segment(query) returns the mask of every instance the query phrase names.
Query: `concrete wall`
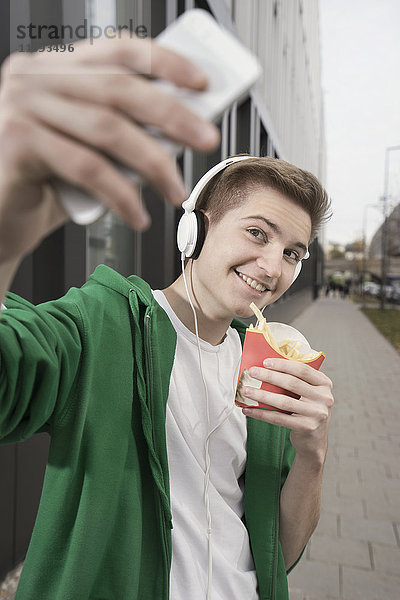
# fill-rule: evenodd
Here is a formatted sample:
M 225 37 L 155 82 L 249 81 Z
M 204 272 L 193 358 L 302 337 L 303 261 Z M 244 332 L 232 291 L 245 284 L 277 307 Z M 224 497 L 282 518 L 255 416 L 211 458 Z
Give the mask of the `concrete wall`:
M 313 172 L 323 181 L 325 177 L 325 144 L 321 76 L 318 0 L 295 0 L 280 2 L 273 0 L 242 0 L 234 3 L 229 2 L 240 38 L 259 56 L 264 70 L 260 86 L 261 99 L 269 113 L 274 126 L 281 157 Z

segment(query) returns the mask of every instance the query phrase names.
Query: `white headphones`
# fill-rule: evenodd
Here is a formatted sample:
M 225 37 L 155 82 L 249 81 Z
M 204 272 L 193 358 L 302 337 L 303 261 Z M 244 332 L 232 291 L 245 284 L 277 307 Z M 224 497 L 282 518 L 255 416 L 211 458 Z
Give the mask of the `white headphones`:
M 182 207 L 185 211 L 179 222 L 177 232 L 177 241 L 178 249 L 185 258 L 197 259 L 199 255 L 205 239 L 205 231 L 204 216 L 202 212 L 196 210 L 196 203 L 200 194 L 209 181 L 217 174 L 233 163 L 258 157 L 248 155 L 243 156 L 235 156 L 226 159 L 217 164 L 204 174 L 193 189 L 188 199 L 182 203 Z M 291 283 L 292 285 L 300 273 L 303 261 L 299 261 L 296 266 L 293 278 Z M 302 260 L 310 257 L 308 250 Z

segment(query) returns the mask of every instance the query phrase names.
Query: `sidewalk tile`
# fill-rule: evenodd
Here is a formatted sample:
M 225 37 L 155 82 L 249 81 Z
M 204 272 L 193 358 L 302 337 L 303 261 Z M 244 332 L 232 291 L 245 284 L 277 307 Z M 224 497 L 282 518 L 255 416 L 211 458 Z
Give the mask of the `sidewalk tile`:
M 390 455 L 394 452 L 395 448 L 395 442 L 389 439 L 383 439 L 379 438 L 375 440 L 374 441 L 374 445 L 376 449 L 377 452 L 382 452 L 383 454 Z M 400 452 L 400 447 L 396 449 Z
M 400 479 L 400 464 L 390 464 L 389 467 L 389 471 L 392 479 Z
M 398 434 L 392 433 L 389 437 L 390 441 L 394 444 L 395 444 L 397 448 L 400 448 L 400 434 Z M 396 410 L 398 410 L 398 402 L 396 406 L 397 406 Z
M 376 542 L 389 545 L 392 547 L 397 545 L 396 537 L 392 523 L 388 521 L 380 520 L 373 520 L 342 516 L 340 518 L 340 537 L 373 542 Z
M 400 548 L 373 543 L 372 545 L 373 557 L 375 567 L 376 571 L 400 576 Z M 400 588 L 399 590 L 399 597 L 400 595 Z
M 386 465 L 393 466 L 397 466 L 395 461 L 399 458 L 395 455 L 391 456 L 386 450 L 386 452 L 374 450 L 368 450 L 360 449 L 358 450 L 360 460 L 366 461 L 371 461 L 371 464 L 378 464 L 383 465 L 386 469 Z M 363 462 L 363 466 L 366 466 L 365 462 Z
M 313 595 L 319 598 L 329 594 L 335 597 L 340 595 L 339 588 L 339 566 L 327 564 L 318 561 L 306 560 L 302 560 L 296 568 L 289 574 L 289 585 L 294 588 L 306 590 L 308 595 Z
M 396 493 L 400 491 L 400 479 L 387 478 L 384 484 L 385 489 L 389 495 L 393 492 Z M 366 482 L 362 482 L 362 484 L 366 489 L 370 489 L 372 492 L 376 487 L 376 482 L 370 481 Z M 400 457 L 400 451 L 399 453 L 399 459 Z
M 320 518 L 314 535 L 317 534 L 324 535 L 322 534 L 328 535 L 333 537 L 337 536 L 338 532 L 338 515 L 324 510 L 321 510 Z
M 338 596 L 334 596 L 330 594 L 327 594 L 327 595 L 320 596 L 322 595 L 317 596 L 313 595 L 307 595 L 305 596 L 305 600 L 343 600 L 343 598 L 339 598 Z
M 393 525 L 397 542 L 397 544 L 400 548 L 400 523 L 393 523 Z
M 327 463 L 324 470 L 325 474 L 325 478 L 331 478 L 337 481 L 352 482 L 359 479 L 359 470 L 353 465 L 346 465 L 344 464 L 340 465 L 331 461 Z
M 305 600 L 305 594 L 302 590 L 294 588 L 291 588 L 289 591 L 289 600 Z
M 324 535 L 313 535 L 311 542 L 310 556 L 311 560 L 316 560 L 326 562 L 330 564 L 335 563 L 364 568 L 365 569 L 371 569 L 370 553 L 367 542 L 362 541 L 342 538 L 332 537 Z
M 400 507 L 377 501 L 369 500 L 365 500 L 366 512 L 366 517 L 369 519 L 379 520 L 398 521 L 400 517 Z
M 384 464 L 378 460 L 374 460 L 369 458 L 364 458 L 361 456 L 357 457 L 351 458 L 340 458 L 338 462 L 340 465 L 353 466 L 356 468 L 378 477 L 386 477 L 386 470 L 385 468 L 386 460 Z
M 338 494 L 338 484 L 334 478 L 326 477 L 325 477 L 323 481 L 323 493 L 326 495 L 337 496 Z
M 383 419 L 382 428 L 382 430 L 384 434 L 389 434 L 389 436 L 392 432 L 394 434 L 398 433 L 400 425 L 400 420 L 398 414 L 394 413 L 394 414 L 389 417 L 391 418 Z
M 352 517 L 364 517 L 364 510 L 363 505 L 360 499 L 345 498 L 336 496 L 334 497 L 323 493 L 322 506 L 326 511 L 344 515 Z
M 375 571 L 366 571 L 350 567 L 343 567 L 343 597 L 352 600 L 399 600 L 400 582 L 400 577 L 385 574 Z
M 360 483 L 356 481 L 354 482 L 338 482 L 338 488 L 339 496 L 344 498 L 363 499 L 373 499 L 378 501 L 387 502 L 386 489 L 384 486 L 377 487 L 375 482 L 372 486 L 370 481 Z
M 364 466 L 360 466 L 359 473 L 361 481 L 375 481 L 378 486 L 388 478 L 387 471 L 385 465 L 379 465 L 379 467 L 374 465 L 366 466 L 362 465 Z
M 340 459 L 345 460 L 349 458 L 357 458 L 358 456 L 357 448 L 354 446 L 348 446 L 342 445 L 336 444 L 333 449 L 335 456 L 339 461 L 340 463 Z
M 392 489 L 390 490 L 385 487 L 385 494 L 387 498 L 389 504 L 395 506 L 400 507 L 400 490 L 394 490 Z M 399 512 L 400 513 L 400 509 Z

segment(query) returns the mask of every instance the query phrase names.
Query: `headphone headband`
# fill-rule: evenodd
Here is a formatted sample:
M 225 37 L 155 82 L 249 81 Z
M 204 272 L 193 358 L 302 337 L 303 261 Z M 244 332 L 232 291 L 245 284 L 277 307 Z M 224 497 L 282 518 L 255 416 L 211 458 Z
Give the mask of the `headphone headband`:
M 195 186 L 190 194 L 188 199 L 183 202 L 182 207 L 186 212 L 192 212 L 195 208 L 197 200 L 200 194 L 203 189 L 212 178 L 221 171 L 231 164 L 248 159 L 259 158 L 254 156 L 248 155 L 243 156 L 236 156 L 228 158 L 222 161 L 217 164 L 204 174 Z

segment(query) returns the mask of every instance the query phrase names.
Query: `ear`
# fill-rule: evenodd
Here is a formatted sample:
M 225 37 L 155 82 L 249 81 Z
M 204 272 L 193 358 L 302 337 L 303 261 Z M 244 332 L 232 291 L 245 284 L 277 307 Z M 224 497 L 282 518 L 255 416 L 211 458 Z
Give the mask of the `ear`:
M 210 225 L 210 221 L 209 212 L 203 209 L 199 209 L 199 213 L 200 211 L 203 215 L 203 219 L 205 234 L 206 235 L 209 229 Z

